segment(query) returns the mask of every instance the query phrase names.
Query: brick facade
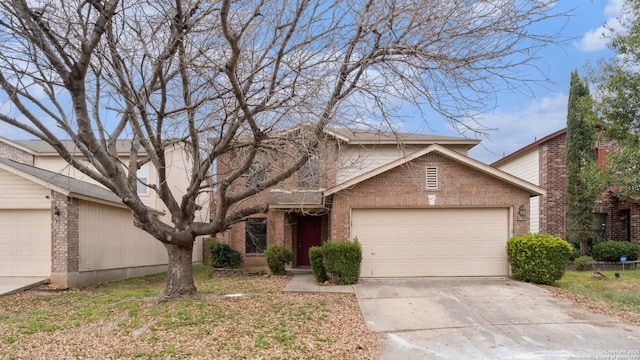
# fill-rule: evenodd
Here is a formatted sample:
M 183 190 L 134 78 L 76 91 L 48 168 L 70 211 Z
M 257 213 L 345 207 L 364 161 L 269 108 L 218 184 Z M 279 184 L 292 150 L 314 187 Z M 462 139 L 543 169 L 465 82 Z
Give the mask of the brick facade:
M 19 162 L 29 165 L 34 165 L 34 156 L 27 152 L 19 149 L 13 146 L 0 141 L 0 158 L 7 158 Z
M 352 188 L 335 194 L 332 201 L 331 224 L 331 239 L 344 239 L 349 237 L 350 221 L 350 208 L 418 208 L 441 207 L 500 207 L 513 209 L 514 235 L 526 234 L 529 230 L 528 216 L 525 220 L 517 220 L 515 214 L 521 205 L 529 206 L 529 194 L 523 190 L 470 168 L 446 157 L 435 153 L 431 153 L 408 164 L 398 167 L 358 184 Z M 439 176 L 439 190 L 425 190 L 425 170 L 426 166 L 437 166 Z M 431 206 L 428 199 L 429 195 L 435 196 L 435 204 Z
M 66 286 L 68 280 L 67 275 L 71 273 L 77 273 L 79 270 L 79 200 L 67 196 L 54 191 L 52 191 L 52 208 L 57 207 L 59 211 L 59 215 L 55 215 L 52 210 L 52 272 L 51 281 L 56 284 Z
M 547 194 L 540 199 L 540 225 L 539 232 L 551 234 L 566 239 L 567 235 L 566 210 L 566 187 L 567 183 L 566 162 L 566 131 L 561 131 L 524 148 L 529 149 L 533 146 L 538 146 L 539 176 L 539 186 L 547 190 Z M 611 240 L 624 241 L 630 241 L 640 244 L 640 204 L 628 204 L 620 201 L 608 188 L 600 194 L 595 203 L 594 214 L 606 214 L 604 235 Z M 602 139 L 596 144 L 597 162 L 602 169 L 607 167 L 607 154 L 614 153 L 617 149 L 615 142 L 610 140 Z
M 562 238 L 566 238 L 566 223 L 565 219 L 566 207 L 566 184 L 567 180 L 566 165 L 566 133 L 541 144 L 539 148 L 539 160 L 540 172 L 539 177 L 540 181 L 539 185 L 547 191 L 546 195 L 541 197 L 540 204 L 540 232 L 554 235 Z
M 271 207 L 267 213 L 253 216 L 267 218 L 267 244 L 279 244 L 291 249 L 294 253 L 294 267 L 296 267 L 297 251 L 297 230 L 296 223 L 300 216 L 321 216 L 321 240 L 340 240 L 349 238 L 350 226 L 350 209 L 371 207 L 392 208 L 422 208 L 435 207 L 429 204 L 428 195 L 436 196 L 436 207 L 498 207 L 510 209 L 513 217 L 511 222 L 513 235 L 526 234 L 529 230 L 529 221 L 528 216 L 523 219 L 516 219 L 517 208 L 524 205 L 529 213 L 529 192 L 476 170 L 470 166 L 433 152 L 392 169 L 325 198 L 324 207 L 302 205 L 295 208 Z M 226 231 L 216 235 L 217 239 L 230 245 L 244 255 L 243 267 L 253 268 L 266 266 L 266 261 L 261 254 L 245 254 L 245 222 L 239 222 Z M 320 188 L 329 188 L 336 185 L 339 147 L 344 146 L 329 138 L 320 148 L 319 155 L 321 170 Z M 427 165 L 438 167 L 440 188 L 434 191 L 425 190 L 425 170 Z M 223 158 L 219 163 L 217 168 L 219 180 L 233 170 L 233 164 L 238 164 L 238 159 L 227 160 Z M 269 189 L 242 202 L 239 206 L 246 207 L 263 203 L 269 199 Z M 297 189 L 297 174 L 278 184 L 277 189 Z M 286 160 L 273 157 L 275 164 L 270 168 L 281 168 Z M 231 186 L 230 191 L 242 189 L 245 185 L 241 182 Z

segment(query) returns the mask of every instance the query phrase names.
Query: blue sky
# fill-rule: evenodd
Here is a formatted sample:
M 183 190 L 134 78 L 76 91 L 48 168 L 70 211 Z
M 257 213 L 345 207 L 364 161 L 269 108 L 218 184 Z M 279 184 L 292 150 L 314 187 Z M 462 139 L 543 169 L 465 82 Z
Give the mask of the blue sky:
M 606 48 L 606 40 L 601 37 L 603 30 L 602 25 L 607 21 L 615 27 L 615 19 L 619 12 L 624 0 L 558 0 L 557 6 L 560 12 L 572 10 L 572 14 L 563 30 L 562 36 L 572 39 L 560 45 L 551 45 L 540 54 L 539 66 L 549 71 L 551 82 L 534 86 L 530 95 L 516 94 L 500 94 L 495 108 L 484 114 L 479 120 L 484 127 L 497 129 L 489 132 L 488 137 L 480 137 L 482 143 L 472 150 L 469 155 L 483 162 L 490 163 L 549 134 L 565 127 L 570 72 L 576 68 L 583 76 L 586 72 L 586 64 L 596 65 L 598 59 L 613 56 Z M 472 133 L 460 133 L 446 121 L 436 117 L 427 119 L 428 126 L 419 120 L 405 122 L 400 131 L 430 133 L 439 135 L 477 137 Z M 0 135 L 9 138 L 26 138 L 25 134 L 4 124 L 0 124 Z M 0 111 L 10 112 L 10 105 L 6 102 L 0 102 Z
M 470 156 L 486 163 L 490 163 L 549 134 L 565 127 L 570 74 L 572 70 L 577 69 L 581 75 L 586 75 L 587 64 L 596 66 L 598 59 L 611 57 L 613 53 L 606 48 L 606 40 L 601 35 L 604 30 L 602 26 L 606 21 L 616 28 L 616 19 L 624 0 L 561 0 L 558 4 L 560 11 L 574 9 L 563 31 L 563 35 L 572 39 L 565 44 L 551 46 L 542 53 L 541 67 L 548 67 L 552 83 L 532 87 L 533 96 L 518 94 L 500 94 L 496 108 L 483 115 L 480 121 L 485 127 L 497 129 L 490 132 L 489 137 L 479 137 L 483 142 L 470 151 Z M 403 131 L 435 132 L 439 135 L 460 136 L 458 132 L 445 121 L 433 120 L 429 123 L 433 131 L 424 130 L 424 125 L 406 123 Z M 468 137 L 475 137 L 474 133 L 461 134 Z

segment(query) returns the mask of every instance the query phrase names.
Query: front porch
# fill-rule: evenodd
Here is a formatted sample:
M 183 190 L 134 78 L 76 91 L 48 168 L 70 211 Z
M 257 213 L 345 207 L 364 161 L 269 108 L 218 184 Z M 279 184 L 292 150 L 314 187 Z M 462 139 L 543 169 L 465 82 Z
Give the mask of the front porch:
M 291 268 L 296 269 L 307 269 L 311 266 L 308 254 L 311 247 L 320 245 L 329 238 L 330 219 L 329 215 L 330 209 L 325 205 L 322 192 L 318 190 L 281 190 L 275 189 L 270 191 L 268 200 L 269 206 L 268 220 L 270 227 L 268 243 L 280 245 L 290 249 L 294 254 L 294 259 Z

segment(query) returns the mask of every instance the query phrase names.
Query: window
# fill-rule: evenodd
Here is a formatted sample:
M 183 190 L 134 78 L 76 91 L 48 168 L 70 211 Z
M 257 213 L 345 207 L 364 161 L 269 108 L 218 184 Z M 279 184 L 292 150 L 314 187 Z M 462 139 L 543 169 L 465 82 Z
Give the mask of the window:
M 438 188 L 438 171 L 437 167 L 427 167 L 426 170 L 426 189 L 429 190 L 437 190 Z
M 267 218 L 250 218 L 246 220 L 245 235 L 245 254 L 263 254 L 267 246 Z
M 137 193 L 140 194 L 148 194 L 148 192 L 149 188 L 144 185 L 148 183 L 149 173 L 149 167 L 147 163 L 143 165 L 138 169 L 136 174 L 137 178 Z
M 315 188 L 319 188 L 320 184 L 319 158 L 315 155 L 310 155 L 308 160 L 298 171 L 298 187 L 304 189 Z
M 593 216 L 592 229 L 595 237 L 602 237 L 606 236 L 606 232 L 607 214 L 605 213 L 594 213 Z
M 607 167 L 607 152 L 606 148 L 600 147 L 599 147 L 595 149 L 596 160 L 599 168 L 602 169 L 606 169 Z
M 266 160 L 264 154 L 258 153 L 255 158 L 254 161 L 249 168 L 247 173 L 246 184 L 249 187 L 255 187 L 259 183 L 266 179 Z

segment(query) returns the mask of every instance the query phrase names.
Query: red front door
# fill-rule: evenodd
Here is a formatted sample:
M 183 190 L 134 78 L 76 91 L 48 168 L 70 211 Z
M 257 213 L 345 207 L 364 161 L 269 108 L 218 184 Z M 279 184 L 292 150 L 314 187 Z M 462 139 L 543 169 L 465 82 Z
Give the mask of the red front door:
M 310 262 L 308 253 L 310 248 L 313 246 L 321 246 L 321 217 L 317 216 L 299 216 L 297 219 L 297 266 L 309 266 Z

